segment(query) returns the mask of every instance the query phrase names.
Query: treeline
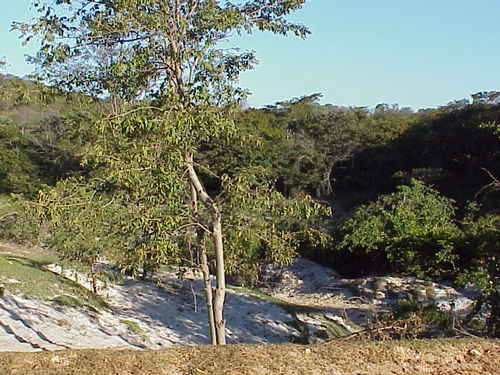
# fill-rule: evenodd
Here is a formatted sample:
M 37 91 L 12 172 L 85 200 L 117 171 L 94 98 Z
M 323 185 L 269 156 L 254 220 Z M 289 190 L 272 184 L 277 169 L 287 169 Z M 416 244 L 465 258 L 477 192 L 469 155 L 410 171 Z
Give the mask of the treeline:
M 286 262 L 297 253 L 332 267 L 348 276 L 394 272 L 435 279 L 448 279 L 460 284 L 473 282 L 481 292 L 475 312 L 486 306 L 490 312 L 487 323 L 488 334 L 500 336 L 500 213 L 498 208 L 500 165 L 500 102 L 498 93 L 486 92 L 474 95 L 472 101 L 457 101 L 440 108 L 417 111 L 383 103 L 375 108 L 348 108 L 319 104 L 319 95 L 312 95 L 259 109 L 231 108 L 231 134 L 200 138 L 198 145 L 197 169 L 210 195 L 217 198 L 223 212 L 227 275 L 238 284 L 256 283 L 259 261 Z M 196 230 L 179 231 L 187 222 L 181 209 L 186 203 L 184 187 L 166 179 L 157 160 L 168 161 L 171 156 L 155 153 L 155 137 L 175 137 L 174 130 L 152 131 L 154 124 L 137 121 L 129 131 L 126 123 L 118 123 L 103 136 L 102 113 L 108 113 L 108 123 L 116 103 L 75 94 L 64 96 L 48 88 L 10 77 L 1 77 L 0 82 L 0 179 L 2 236 L 22 240 L 37 240 L 60 251 L 61 255 L 92 266 L 103 256 L 113 259 L 124 270 L 147 278 L 160 264 L 173 263 L 189 267 L 198 263 L 190 249 L 195 247 Z M 162 196 L 179 197 L 178 202 L 165 201 Z M 209 259 L 214 254 L 207 243 Z

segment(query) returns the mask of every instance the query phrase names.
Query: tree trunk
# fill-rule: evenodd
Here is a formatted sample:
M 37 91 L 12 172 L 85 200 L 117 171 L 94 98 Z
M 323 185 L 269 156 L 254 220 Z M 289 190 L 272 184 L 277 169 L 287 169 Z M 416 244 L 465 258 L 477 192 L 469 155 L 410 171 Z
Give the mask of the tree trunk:
M 221 216 L 218 210 L 213 215 L 213 236 L 216 259 L 216 287 L 213 305 L 215 322 L 216 326 L 217 345 L 226 345 L 225 326 L 225 322 L 223 318 L 223 308 L 225 297 L 225 282 L 224 259 L 223 249 Z
M 225 322 L 223 318 L 223 308 L 225 297 L 225 283 L 224 260 L 222 232 L 222 223 L 220 211 L 215 201 L 208 195 L 195 170 L 193 164 L 193 154 L 188 154 L 185 158 L 185 162 L 187 169 L 189 181 L 196 194 L 201 200 L 205 207 L 210 212 L 211 218 L 211 227 L 215 253 L 216 267 L 216 285 L 215 294 L 212 301 L 211 309 L 213 312 L 213 316 L 215 327 L 215 336 L 217 345 L 226 345 Z M 207 310 L 209 307 L 209 301 L 207 296 Z M 208 263 L 206 271 L 208 272 Z
M 496 338 L 500 338 L 500 294 L 497 290 L 489 296 L 489 300 L 491 307 L 490 313 L 486 321 L 487 325 L 487 333 L 489 337 Z
M 213 305 L 213 299 L 212 288 L 210 278 L 210 274 L 206 252 L 205 239 L 205 230 L 199 227 L 196 231 L 197 242 L 196 246 L 198 251 L 201 268 L 203 276 L 203 284 L 204 288 L 208 322 L 209 326 L 211 343 L 213 345 L 217 344 L 216 328 L 215 323 Z M 190 184 L 191 192 L 191 209 L 195 217 L 198 217 L 197 193 L 193 184 Z
M 318 186 L 316 189 L 316 196 L 319 198 L 323 199 L 330 200 L 333 194 L 333 189 L 331 183 L 331 176 L 333 171 L 333 167 L 334 165 L 332 162 L 331 165 L 327 166 L 324 171 L 322 181 L 320 181 Z
M 203 276 L 203 281 L 206 303 L 208 323 L 209 324 L 211 343 L 212 345 L 216 345 L 218 343 L 216 329 L 213 302 L 212 285 L 211 287 L 210 275 L 207 258 L 205 245 L 204 240 L 204 231 L 198 235 L 200 235 L 198 244 L 200 253 L 201 268 Z

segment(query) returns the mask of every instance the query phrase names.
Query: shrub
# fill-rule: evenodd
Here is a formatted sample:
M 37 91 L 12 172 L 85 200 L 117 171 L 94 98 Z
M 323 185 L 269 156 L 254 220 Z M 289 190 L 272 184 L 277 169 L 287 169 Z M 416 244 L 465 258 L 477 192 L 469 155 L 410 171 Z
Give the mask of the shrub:
M 395 309 L 376 317 L 375 321 L 364 331 L 360 336 L 375 340 L 410 339 L 418 339 L 457 336 L 454 328 L 453 330 L 455 318 L 452 314 L 442 311 L 434 304 L 418 305 L 415 301 L 409 300 L 399 300 Z
M 341 239 L 337 246 L 340 249 L 348 249 L 352 251 L 377 252 L 384 252 L 388 260 L 395 271 L 422 276 L 438 277 L 446 274 L 453 270 L 456 257 L 454 250 L 455 241 L 460 232 L 454 221 L 455 208 L 451 199 L 442 196 L 437 192 L 418 180 L 412 179 L 409 185 L 398 186 L 396 193 L 380 196 L 377 202 L 361 206 L 341 225 Z
M 476 307 L 466 320 L 471 320 L 475 314 L 479 314 L 483 305 L 487 307 L 489 314 L 486 321 L 488 335 L 494 337 L 500 337 L 500 215 L 493 213 L 480 213 L 480 207 L 475 204 L 470 204 L 467 213 L 462 223 L 463 233 L 458 246 L 462 258 L 461 271 L 457 278 L 457 284 L 462 285 L 468 282 L 472 283 L 480 292 Z

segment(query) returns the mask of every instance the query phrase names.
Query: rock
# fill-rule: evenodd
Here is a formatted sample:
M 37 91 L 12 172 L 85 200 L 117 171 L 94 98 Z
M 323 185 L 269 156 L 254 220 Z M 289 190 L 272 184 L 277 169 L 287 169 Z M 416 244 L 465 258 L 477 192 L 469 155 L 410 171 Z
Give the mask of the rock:
M 447 285 L 417 279 L 413 277 L 400 277 L 389 276 L 385 277 L 369 277 L 361 279 L 346 279 L 338 280 L 333 287 L 338 293 L 344 293 L 363 298 L 380 307 L 391 308 L 397 305 L 398 300 L 412 300 L 419 304 L 436 304 L 436 306 L 443 310 L 455 312 L 463 312 L 471 308 L 474 302 L 473 297 L 465 291 L 459 291 L 452 287 Z
M 483 354 L 478 350 L 473 348 L 468 351 L 468 354 L 475 357 L 481 356 Z
M 301 258 L 297 258 L 292 264 L 283 266 L 275 266 L 268 264 L 262 264 L 259 279 L 265 289 L 272 291 L 274 295 L 291 295 L 297 293 L 326 292 L 340 277 L 338 273 L 333 270 L 306 259 Z
M 266 264 L 261 267 L 260 279 L 263 284 L 262 290 L 266 293 L 292 304 L 310 306 L 316 308 L 314 312 L 297 314 L 297 319 L 308 328 L 310 342 L 319 342 L 329 337 L 330 333 L 325 327 L 329 324 L 335 324 L 351 334 L 367 323 L 372 317 L 374 312 L 386 311 L 396 307 L 399 300 L 410 300 L 422 305 L 429 304 L 434 304 L 442 310 L 456 313 L 465 314 L 474 304 L 473 289 L 459 291 L 451 286 L 418 279 L 414 277 L 381 276 L 352 279 L 344 279 L 335 271 L 305 259 L 296 259 L 292 264 L 283 266 L 274 266 Z M 323 310 L 323 315 L 317 312 Z

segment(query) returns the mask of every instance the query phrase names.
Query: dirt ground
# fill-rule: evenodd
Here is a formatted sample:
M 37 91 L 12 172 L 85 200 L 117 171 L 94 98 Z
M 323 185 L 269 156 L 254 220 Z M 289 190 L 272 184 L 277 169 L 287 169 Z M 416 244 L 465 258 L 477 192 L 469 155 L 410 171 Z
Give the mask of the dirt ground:
M 61 375 L 77 374 L 82 375 L 154 375 L 158 374 L 171 375 L 300 375 L 386 375 L 390 374 L 449 375 L 473 374 L 500 375 L 500 340 L 447 339 L 446 340 L 369 342 L 359 341 L 350 342 L 340 341 L 308 346 L 292 345 L 231 345 L 224 347 L 200 346 L 181 347 L 155 351 L 71 350 L 55 352 L 0 353 L 0 373 L 6 375 L 56 374 Z

